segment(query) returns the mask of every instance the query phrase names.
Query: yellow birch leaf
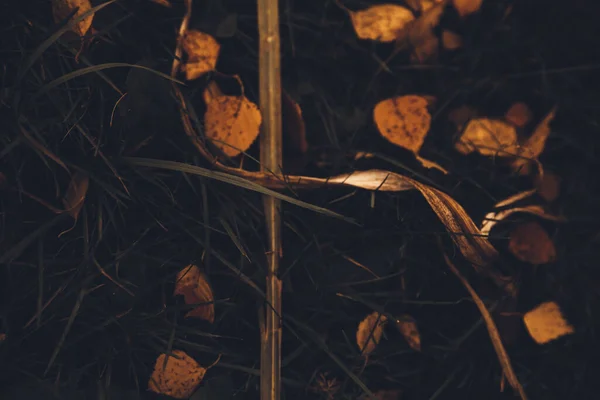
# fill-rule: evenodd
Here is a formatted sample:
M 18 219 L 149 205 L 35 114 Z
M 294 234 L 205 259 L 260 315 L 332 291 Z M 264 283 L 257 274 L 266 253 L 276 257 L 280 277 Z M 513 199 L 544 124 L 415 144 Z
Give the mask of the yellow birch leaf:
M 537 344 L 544 344 L 561 337 L 575 332 L 574 328 L 568 323 L 562 314 L 558 304 L 551 301 L 540 304 L 535 308 L 524 315 L 524 323 L 530 335 Z
M 554 244 L 544 229 L 537 222 L 530 222 L 518 226 L 510 233 L 509 251 L 520 260 L 526 262 L 536 265 L 545 264 L 554 261 L 556 257 L 556 252 Z
M 546 141 L 551 131 L 550 125 L 554 118 L 557 110 L 555 106 L 537 126 L 531 136 L 521 146 L 520 157 L 513 160 L 512 166 L 513 170 L 518 171 L 523 174 L 529 173 L 531 162 L 539 157 L 545 148 Z
M 73 174 L 66 192 L 62 200 L 64 206 L 67 212 L 72 216 L 75 221 L 77 221 L 80 212 L 83 207 L 89 185 L 89 178 L 87 174 L 79 171 Z
M 214 97 L 208 104 L 204 118 L 205 132 L 208 139 L 227 156 L 234 157 L 247 150 L 258 136 L 262 118 L 258 107 L 244 96 L 231 96 L 223 95 Z
M 220 45 L 211 35 L 195 30 L 188 30 L 182 41 L 182 46 L 188 57 L 188 59 L 184 66 L 187 80 L 194 80 L 206 73 L 214 70 L 217 62 L 220 50 Z
M 532 112 L 526 104 L 521 102 L 517 102 L 511 106 L 505 115 L 505 119 L 513 124 L 518 127 L 525 127 L 529 123 L 532 118 Z
M 460 16 L 463 17 L 476 12 L 480 9 L 483 0 L 453 0 L 454 7 Z
M 409 315 L 402 315 L 399 319 L 395 321 L 395 325 L 398 330 L 404 337 L 407 342 L 412 349 L 416 351 L 421 351 L 421 339 L 415 319 Z
M 195 391 L 201 382 L 206 372 L 206 368 L 202 367 L 192 358 L 184 352 L 180 350 L 174 350 L 171 356 L 164 354 L 159 355 L 157 359 L 150 379 L 148 385 L 149 390 L 159 394 L 170 396 L 179 399 L 188 399 Z M 167 359 L 165 366 L 165 357 Z
M 376 347 L 379 343 L 386 323 L 387 323 L 387 317 L 378 312 L 374 312 L 370 314 L 359 324 L 356 335 L 357 344 L 363 355 L 368 356 Z
M 497 156 L 504 157 L 515 156 L 518 152 L 519 148 L 516 130 L 514 126 L 504 121 L 484 118 L 478 118 L 470 120 L 457 143 L 455 145 L 456 150 L 463 154 L 468 154 L 475 151 L 485 156 Z
M 88 11 L 92 8 L 90 0 L 52 0 L 52 8 L 54 21 L 57 23 L 61 22 L 67 18 L 71 13 L 77 9 L 76 13 L 73 15 L 72 19 L 75 19 Z M 75 33 L 81 37 L 85 35 L 90 28 L 92 24 L 94 14 L 92 13 L 81 20 L 71 27 L 71 31 Z
M 381 42 L 392 42 L 396 40 L 400 31 L 404 28 L 406 24 L 414 19 L 413 13 L 408 9 L 398 5 L 390 4 L 382 4 L 370 7 L 364 10 L 354 12 L 349 11 L 353 26 L 359 39 L 364 39 L 373 40 Z
M 374 119 L 377 127 L 382 136 L 390 142 L 411 151 L 416 154 L 418 153 L 430 128 L 431 117 L 427 109 L 427 100 L 419 96 L 411 95 L 407 95 L 384 100 L 378 103 L 374 109 Z
M 185 303 L 189 305 L 195 304 L 206 303 L 198 306 L 186 314 L 186 318 L 190 317 L 199 318 L 207 321 L 213 324 L 215 315 L 214 310 L 214 298 L 211 286 L 208 282 L 206 275 L 195 265 L 189 265 L 181 270 L 178 274 L 174 292 L 174 295 L 183 295 Z

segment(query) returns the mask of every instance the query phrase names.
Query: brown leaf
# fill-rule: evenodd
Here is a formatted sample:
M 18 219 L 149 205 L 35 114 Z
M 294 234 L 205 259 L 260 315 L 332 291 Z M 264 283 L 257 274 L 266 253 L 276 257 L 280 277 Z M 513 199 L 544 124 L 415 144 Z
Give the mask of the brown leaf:
M 500 211 L 495 211 L 487 213 L 481 226 L 481 235 L 487 236 L 493 227 L 499 222 L 505 219 L 509 216 L 516 213 L 522 213 L 534 215 L 550 221 L 565 221 L 563 217 L 550 214 L 540 205 L 525 205 L 527 206 L 516 207 Z
M 413 13 L 409 10 L 401 6 L 392 4 L 382 4 L 373 6 L 361 11 L 349 11 L 353 26 L 358 38 L 373 40 L 381 42 L 392 42 L 396 40 L 399 32 L 403 29 L 406 24 L 414 19 Z
M 185 303 L 189 305 L 195 304 L 206 303 L 198 306 L 186 314 L 186 318 L 190 317 L 203 319 L 211 323 L 214 323 L 214 298 L 211 286 L 208 282 L 206 275 L 195 265 L 189 265 L 181 270 L 178 274 L 176 284 L 174 291 L 174 295 L 183 295 Z
M 531 160 L 537 160 L 545 148 L 546 141 L 551 131 L 550 126 L 556 114 L 557 107 L 554 107 L 537 126 L 532 134 L 526 142 L 521 145 L 520 157 L 513 160 L 512 166 L 513 170 L 518 171 L 523 174 L 529 173 L 530 169 Z
M 523 318 L 526 327 L 533 340 L 540 344 L 544 344 L 561 337 L 575 332 L 574 328 L 566 321 L 562 314 L 559 305 L 551 301 L 542 303 L 532 310 L 526 313 Z
M 399 319 L 395 321 L 395 325 L 399 332 L 403 335 L 405 339 L 408 343 L 411 348 L 416 351 L 421 351 L 421 339 L 415 319 L 409 315 L 402 315 Z
M 282 90 L 282 114 L 283 124 L 284 144 L 288 149 L 301 154 L 305 153 L 308 149 L 308 143 L 306 139 L 306 130 L 301 108 L 286 91 Z
M 73 15 L 72 19 L 79 17 L 88 11 L 92 8 L 91 4 L 89 0 L 52 0 L 52 8 L 54 21 L 57 23 L 61 22 L 67 18 L 71 13 L 77 9 L 77 12 Z M 92 25 L 94 14 L 92 13 L 70 27 L 71 31 L 75 33 L 81 37 L 85 35 Z
M 463 46 L 462 36 L 458 34 L 448 30 L 444 30 L 442 33 L 442 45 L 444 49 L 449 50 L 455 50 Z
M 509 249 L 512 254 L 520 260 L 526 262 L 536 265 L 549 263 L 554 261 L 556 257 L 556 252 L 554 244 L 544 229 L 537 222 L 530 222 L 519 226 L 512 231 L 510 235 Z
M 366 317 L 359 325 L 357 330 L 356 337 L 357 344 L 363 355 L 368 356 L 376 347 L 379 343 L 382 336 L 384 327 L 387 322 L 387 317 L 377 312 L 373 312 Z
M 513 124 L 518 127 L 522 128 L 526 126 L 530 122 L 532 118 L 532 112 L 526 104 L 521 102 L 516 102 L 518 103 L 513 104 L 506 113 L 505 119 Z
M 469 121 L 459 140 L 455 145 L 456 150 L 463 154 L 468 154 L 475 151 L 485 156 L 497 156 L 504 157 L 515 156 L 519 151 L 519 147 L 517 139 L 517 134 L 514 126 L 504 121 L 484 118 L 477 118 Z
M 538 175 L 536 175 L 535 182 L 536 187 L 539 194 L 542 198 L 548 202 L 554 201 L 558 196 L 560 192 L 560 186 L 561 180 L 557 175 L 550 172 L 544 172 L 542 178 Z
M 463 105 L 453 110 L 448 113 L 448 120 L 452 122 L 456 125 L 458 131 L 462 131 L 465 124 L 471 119 L 477 116 L 477 110 L 467 105 Z
M 214 70 L 217 62 L 220 50 L 220 45 L 211 35 L 195 30 L 188 30 L 182 41 L 182 46 L 188 56 L 188 60 L 183 67 L 185 71 L 187 80 L 194 80 L 206 73 Z
M 428 101 L 420 96 L 410 95 L 383 100 L 374 107 L 374 119 L 378 129 L 384 138 L 396 145 L 411 151 L 416 154 L 418 153 L 430 128 L 431 117 L 427 109 Z
M 396 46 L 396 52 L 408 48 L 411 50 L 411 61 L 414 63 L 421 63 L 435 59 L 437 57 L 439 48 L 439 40 L 434 31 L 440 20 L 443 13 L 446 2 L 445 0 L 434 5 L 428 9 L 419 17 L 406 25 L 398 35 Z
M 262 118 L 258 107 L 244 96 L 230 96 L 223 95 L 214 97 L 207 105 L 207 109 L 204 117 L 205 131 L 207 138 L 219 149 L 226 155 L 230 157 L 234 157 L 247 150 L 258 136 Z M 208 97 L 205 90 L 205 98 Z
M 180 350 L 174 350 L 171 356 L 164 354 L 159 355 L 157 359 L 150 379 L 148 385 L 149 390 L 159 394 L 170 396 L 179 399 L 188 399 L 195 391 L 200 384 L 207 370 L 201 366 L 192 358 L 184 352 Z
M 80 212 L 83 207 L 89 185 L 89 179 L 88 175 L 81 171 L 77 171 L 72 176 L 65 195 L 62 200 L 64 206 L 67 212 L 72 216 L 75 221 L 77 221 Z
M 464 17 L 470 14 L 477 12 L 480 8 L 483 0 L 453 0 L 453 5 L 456 10 L 461 17 Z

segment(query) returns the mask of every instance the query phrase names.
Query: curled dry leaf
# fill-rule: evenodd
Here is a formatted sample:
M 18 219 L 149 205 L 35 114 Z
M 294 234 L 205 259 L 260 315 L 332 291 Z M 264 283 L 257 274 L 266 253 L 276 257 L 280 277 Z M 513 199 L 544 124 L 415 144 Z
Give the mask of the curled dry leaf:
M 379 343 L 382 336 L 384 327 L 387 322 L 387 317 L 379 312 L 373 312 L 360 322 L 357 330 L 356 337 L 357 344 L 363 355 L 368 356 L 376 347 Z
M 414 19 L 413 13 L 405 7 L 392 4 L 382 4 L 373 6 L 361 11 L 348 11 L 354 28 L 358 38 L 363 39 L 373 40 L 381 42 L 392 42 L 396 40 L 400 31 L 404 28 L 406 24 Z
M 511 106 L 505 115 L 505 119 L 513 124 L 518 127 L 522 128 L 526 126 L 530 122 L 532 118 L 532 112 L 526 104 L 522 102 L 517 102 Z
M 76 173 L 72 175 L 68 188 L 62 200 L 66 212 L 67 212 L 72 216 L 75 221 L 77 221 L 80 212 L 83 207 L 89 185 L 89 179 L 88 175 L 78 170 Z
M 537 344 L 544 344 L 561 337 L 575 332 L 574 328 L 568 323 L 562 314 L 559 305 L 551 301 L 540 304 L 535 308 L 525 314 L 523 318 L 526 327 L 530 335 Z
M 500 211 L 491 212 L 486 215 L 481 226 L 481 235 L 488 236 L 492 228 L 498 223 L 505 219 L 509 216 L 516 213 L 522 213 L 534 215 L 550 221 L 564 221 L 563 217 L 550 214 L 540 205 L 525 205 L 527 206 L 517 207 Z
M 509 251 L 520 260 L 526 262 L 536 265 L 544 264 L 555 261 L 556 256 L 556 250 L 552 241 L 544 229 L 537 222 L 530 222 L 518 226 L 510 233 Z
M 72 19 L 78 18 L 83 14 L 87 12 L 92 8 L 90 0 L 52 0 L 52 8 L 54 21 L 57 23 L 61 22 L 77 9 L 76 13 L 73 15 Z M 81 37 L 85 35 L 90 28 L 92 24 L 94 14 L 92 13 L 70 27 L 71 31 L 75 33 Z
M 181 270 L 178 274 L 175 288 L 174 295 L 183 295 L 185 303 L 189 305 L 196 304 L 200 304 L 186 314 L 186 318 L 191 317 L 203 319 L 211 323 L 214 323 L 214 298 L 211 286 L 208 282 L 206 275 L 195 265 L 189 265 Z
M 230 157 L 234 157 L 247 150 L 256 139 L 259 133 L 259 129 L 262 121 L 261 113 L 256 105 L 244 96 L 230 96 L 224 95 L 212 97 L 210 95 L 205 94 L 205 99 L 211 98 L 210 102 L 208 102 L 206 112 L 204 117 L 205 131 L 207 138 L 226 155 Z
M 378 129 L 382 136 L 390 142 L 411 151 L 417 155 L 422 146 L 431 124 L 431 117 L 427 109 L 428 101 L 420 96 L 412 95 L 407 95 L 384 100 L 378 103 L 374 109 L 374 119 Z
M 404 337 L 407 342 L 412 349 L 416 351 L 421 351 L 421 339 L 419 331 L 417 326 L 416 321 L 412 316 L 408 315 L 402 315 L 399 319 L 395 321 L 395 325 L 398 330 Z
M 456 10 L 461 17 L 464 17 L 470 14 L 477 12 L 481 7 L 483 0 L 452 0 L 453 5 Z
M 521 146 L 520 157 L 513 160 L 512 166 L 513 170 L 518 171 L 523 174 L 528 174 L 530 171 L 530 167 L 532 160 L 537 160 L 545 148 L 546 141 L 551 131 L 550 126 L 556 114 L 557 109 L 555 106 L 537 126 L 532 134 Z
M 499 156 L 504 157 L 517 155 L 519 148 L 516 130 L 514 126 L 504 121 L 484 118 L 477 118 L 469 121 L 460 138 L 455 145 L 456 150 L 463 154 L 468 154 L 475 151 L 485 156 Z
M 306 139 L 306 130 L 301 108 L 286 91 L 282 91 L 282 109 L 283 125 L 284 145 L 289 149 L 302 154 L 308 150 L 308 143 Z
M 220 45 L 211 35 L 195 30 L 188 30 L 182 40 L 182 46 L 188 57 L 187 63 L 183 67 L 185 71 L 187 80 L 194 80 L 206 73 L 214 70 L 217 62 L 220 50 Z
M 201 366 L 192 358 L 184 352 L 180 350 L 174 350 L 171 356 L 164 354 L 159 355 L 157 359 L 150 379 L 148 385 L 148 389 L 156 393 L 173 397 L 179 399 L 188 399 L 195 391 L 201 382 L 207 370 Z
M 548 202 L 554 201 L 558 196 L 560 192 L 560 186 L 561 180 L 557 175 L 550 172 L 544 172 L 542 176 L 536 174 L 535 180 L 535 184 L 538 193 L 542 198 Z

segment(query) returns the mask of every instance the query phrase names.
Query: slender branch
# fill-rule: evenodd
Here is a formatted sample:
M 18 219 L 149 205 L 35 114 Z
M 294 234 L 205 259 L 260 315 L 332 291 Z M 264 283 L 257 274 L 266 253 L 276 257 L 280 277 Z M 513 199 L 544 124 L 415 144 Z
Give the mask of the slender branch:
M 261 168 L 263 172 L 272 171 L 279 176 L 282 163 L 282 143 L 280 50 L 278 0 L 258 0 L 260 108 L 263 116 L 260 149 Z M 265 322 L 261 337 L 261 400 L 278 400 L 280 396 L 281 374 L 281 282 L 277 276 L 281 254 L 281 238 L 280 201 L 271 196 L 264 196 L 264 203 L 269 249 L 267 256 L 268 265 L 266 292 Z

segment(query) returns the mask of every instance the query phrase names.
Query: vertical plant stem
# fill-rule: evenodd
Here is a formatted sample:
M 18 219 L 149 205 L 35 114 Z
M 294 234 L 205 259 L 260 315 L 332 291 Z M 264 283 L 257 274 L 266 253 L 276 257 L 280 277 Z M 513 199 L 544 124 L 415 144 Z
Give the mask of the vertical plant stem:
M 279 175 L 282 162 L 282 145 L 280 50 L 278 0 L 258 0 L 260 109 L 263 117 L 260 148 L 261 169 L 265 172 Z M 261 400 L 280 400 L 281 363 L 281 282 L 278 277 L 279 261 L 282 253 L 281 238 L 280 201 L 270 196 L 264 196 L 264 205 L 269 248 L 267 256 L 268 268 L 266 286 L 265 320 L 261 338 Z

